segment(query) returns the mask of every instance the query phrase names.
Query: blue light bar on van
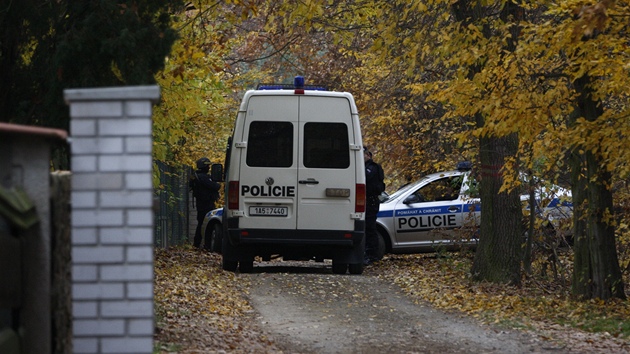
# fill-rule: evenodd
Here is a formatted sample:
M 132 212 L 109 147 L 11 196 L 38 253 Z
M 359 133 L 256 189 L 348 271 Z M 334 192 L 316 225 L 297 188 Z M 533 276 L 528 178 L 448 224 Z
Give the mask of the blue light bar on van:
M 295 88 L 294 93 L 297 94 L 303 94 L 305 93 L 304 86 L 304 78 L 301 76 L 296 76 L 294 79 L 294 86 Z
M 289 89 L 293 89 L 293 86 L 291 85 L 278 84 L 274 85 L 266 84 L 260 84 L 257 86 L 257 90 L 276 90 Z
M 304 77 L 300 76 L 296 76 L 294 79 L 294 87 L 297 89 L 302 89 L 304 88 L 304 84 L 305 82 Z
M 305 85 L 304 77 L 300 76 L 295 76 L 293 84 L 259 84 L 256 89 L 259 90 L 307 90 L 324 91 L 328 91 L 328 88 L 326 86 L 316 85 Z

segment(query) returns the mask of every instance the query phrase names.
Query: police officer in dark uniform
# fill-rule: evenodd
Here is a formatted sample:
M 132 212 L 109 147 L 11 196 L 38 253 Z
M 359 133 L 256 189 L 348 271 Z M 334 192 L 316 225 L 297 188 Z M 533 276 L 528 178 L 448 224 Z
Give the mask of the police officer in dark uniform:
M 368 265 L 381 259 L 381 255 L 378 254 L 378 237 L 376 229 L 376 221 L 380 206 L 379 194 L 384 191 L 383 176 L 383 171 L 380 165 L 372 160 L 372 154 L 368 149 L 364 147 L 364 156 L 366 173 L 366 215 L 365 219 L 366 225 L 365 231 L 366 237 L 366 247 L 364 264 Z
M 220 187 L 219 183 L 213 181 L 208 174 L 211 163 L 207 157 L 203 157 L 196 161 L 197 170 L 192 174 L 190 184 L 196 204 L 197 212 L 197 223 L 193 244 L 194 247 L 200 247 L 202 238 L 201 231 L 201 227 L 206 214 L 215 208 L 215 202 L 218 200 Z M 206 239 L 204 243 L 204 249 L 210 249 L 211 245 L 211 240 Z

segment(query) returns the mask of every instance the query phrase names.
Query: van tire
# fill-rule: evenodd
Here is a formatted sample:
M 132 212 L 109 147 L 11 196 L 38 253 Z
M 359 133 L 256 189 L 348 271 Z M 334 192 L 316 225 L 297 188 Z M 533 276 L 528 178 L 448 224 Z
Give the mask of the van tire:
M 214 224 L 213 226 L 212 224 L 211 239 L 211 251 L 221 254 L 222 250 L 222 226 L 219 224 Z
M 224 270 L 232 272 L 235 272 L 238 266 L 238 261 L 230 260 L 225 259 L 225 257 L 223 257 L 222 264 L 223 271 Z
M 248 260 L 246 261 L 240 261 L 238 267 L 240 272 L 243 273 L 252 273 L 254 268 L 253 261 L 254 260 Z
M 363 273 L 363 264 L 361 263 L 357 263 L 359 264 L 350 264 L 348 265 L 349 271 L 350 274 L 359 275 Z
M 332 269 L 333 273 L 336 274 L 346 274 L 346 272 L 348 268 L 348 264 L 346 263 L 341 263 L 334 261 L 333 260 Z

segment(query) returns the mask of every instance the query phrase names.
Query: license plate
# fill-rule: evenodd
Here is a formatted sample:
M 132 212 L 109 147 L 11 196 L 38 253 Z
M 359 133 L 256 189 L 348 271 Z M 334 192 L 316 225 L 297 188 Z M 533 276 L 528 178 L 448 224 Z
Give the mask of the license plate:
M 249 210 L 249 214 L 253 216 L 288 216 L 288 207 L 281 207 L 261 206 L 250 206 Z

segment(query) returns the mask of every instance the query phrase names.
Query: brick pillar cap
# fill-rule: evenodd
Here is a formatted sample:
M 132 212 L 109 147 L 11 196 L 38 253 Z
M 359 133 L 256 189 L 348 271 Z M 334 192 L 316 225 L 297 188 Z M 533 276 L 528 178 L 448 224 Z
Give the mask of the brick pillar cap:
M 153 85 L 151 86 L 130 86 L 112 87 L 94 88 L 68 89 L 64 90 L 64 99 L 67 104 L 78 101 L 105 101 L 114 100 L 118 101 L 125 100 L 149 100 L 156 103 L 160 97 L 160 90 L 158 86 Z

